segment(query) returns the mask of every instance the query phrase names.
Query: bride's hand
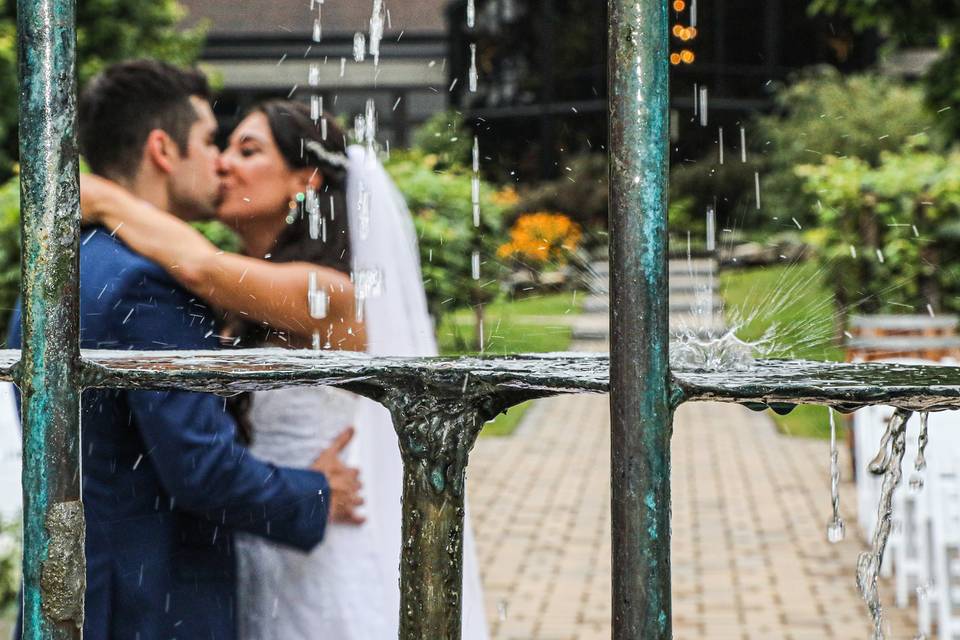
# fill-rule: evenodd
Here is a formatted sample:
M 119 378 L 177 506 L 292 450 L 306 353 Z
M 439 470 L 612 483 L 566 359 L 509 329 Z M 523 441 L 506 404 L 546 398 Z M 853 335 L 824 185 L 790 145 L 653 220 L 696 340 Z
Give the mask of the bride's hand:
M 81 211 L 82 223 L 87 224 L 102 224 L 105 213 L 118 207 L 122 207 L 124 200 L 134 196 L 116 183 L 102 177 L 90 174 L 81 174 L 80 179 Z

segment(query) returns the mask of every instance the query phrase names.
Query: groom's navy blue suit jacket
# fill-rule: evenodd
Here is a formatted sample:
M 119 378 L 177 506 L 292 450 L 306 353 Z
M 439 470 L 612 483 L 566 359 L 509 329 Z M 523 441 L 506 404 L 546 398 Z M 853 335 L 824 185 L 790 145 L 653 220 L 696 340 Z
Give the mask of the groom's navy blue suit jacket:
M 281 468 L 257 460 L 235 441 L 235 423 L 224 410 L 224 400 L 212 395 L 187 392 L 92 390 L 82 393 L 82 493 L 86 523 L 87 580 L 84 637 L 92 640 L 133 639 L 233 640 L 235 636 L 235 560 L 232 547 L 234 530 L 250 531 L 307 551 L 321 540 L 327 518 L 328 485 L 322 475 L 311 471 Z M 90 349 L 214 349 L 218 344 L 209 310 L 175 283 L 160 267 L 135 253 L 100 227 L 84 229 L 80 259 L 81 346 Z M 20 304 L 11 323 L 8 345 L 13 349 L 20 345 Z

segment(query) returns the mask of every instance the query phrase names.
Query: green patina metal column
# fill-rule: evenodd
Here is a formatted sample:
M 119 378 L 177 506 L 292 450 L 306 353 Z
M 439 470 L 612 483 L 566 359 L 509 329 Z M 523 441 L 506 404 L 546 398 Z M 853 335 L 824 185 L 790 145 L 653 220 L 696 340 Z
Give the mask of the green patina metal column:
M 23 349 L 16 380 L 22 392 L 24 528 L 24 638 L 80 638 L 82 629 L 84 583 L 84 523 L 80 492 L 79 439 L 80 380 L 79 375 L 78 249 L 79 225 L 78 154 L 76 141 L 75 8 L 73 0 L 19 0 L 18 5 L 18 45 L 20 93 L 20 132 L 22 237 Z
M 666 244 L 669 107 L 667 0 L 610 0 L 609 83 L 610 161 L 611 351 L 610 365 L 612 457 L 613 637 L 619 640 L 657 640 L 671 638 L 670 543 L 670 440 L 672 428 L 668 358 L 669 332 Z

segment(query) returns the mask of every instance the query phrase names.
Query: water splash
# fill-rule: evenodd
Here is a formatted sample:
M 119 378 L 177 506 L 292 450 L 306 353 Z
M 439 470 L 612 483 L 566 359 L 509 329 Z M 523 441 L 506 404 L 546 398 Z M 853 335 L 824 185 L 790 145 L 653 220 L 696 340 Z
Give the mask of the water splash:
M 845 525 L 839 514 L 840 498 L 839 494 L 840 472 L 839 457 L 837 443 L 837 429 L 835 415 L 833 408 L 828 408 L 830 427 L 830 454 L 831 488 L 832 517 L 827 527 L 827 538 L 830 543 L 834 544 L 843 540 L 845 536 Z
M 906 424 L 913 412 L 897 409 L 890 420 L 878 454 L 870 464 L 871 473 L 883 476 L 880 499 L 878 506 L 877 525 L 873 536 L 871 550 L 860 554 L 857 563 L 857 585 L 862 598 L 866 604 L 874 626 L 872 640 L 883 640 L 884 636 L 882 625 L 883 612 L 879 597 L 878 578 L 883 556 L 892 526 L 892 505 L 893 493 L 900 481 L 902 473 L 901 466 L 905 452 Z
M 675 369 L 694 370 L 735 370 L 740 371 L 752 368 L 755 364 L 755 351 L 759 343 L 745 341 L 736 336 L 736 329 L 730 329 L 718 335 L 707 330 L 688 329 L 674 333 L 670 345 L 670 366 Z

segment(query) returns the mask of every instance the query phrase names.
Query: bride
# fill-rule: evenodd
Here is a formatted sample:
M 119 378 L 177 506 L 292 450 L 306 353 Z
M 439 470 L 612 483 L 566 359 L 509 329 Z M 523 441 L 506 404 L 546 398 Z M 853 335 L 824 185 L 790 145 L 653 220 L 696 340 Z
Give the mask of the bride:
M 222 198 L 217 217 L 238 231 L 246 256 L 221 252 L 188 224 L 137 199 L 113 183 L 94 176 L 81 176 L 83 220 L 109 228 L 133 249 L 160 264 L 185 287 L 223 311 L 231 344 L 364 350 L 373 355 L 429 356 L 438 353 L 423 291 L 415 233 L 405 203 L 376 158 L 361 147 L 345 148 L 344 136 L 327 114 L 325 127 L 318 127 L 303 104 L 274 100 L 257 105 L 236 127 L 221 158 Z M 237 539 L 239 636 L 245 640 L 312 638 L 364 640 L 398 637 L 402 467 L 396 435 L 388 412 L 382 406 L 333 387 L 300 388 L 256 392 L 233 402 L 240 426 L 252 438 L 251 453 L 270 462 L 306 466 L 344 427 L 357 426 L 346 461 L 361 470 L 365 519 L 355 524 L 329 524 L 324 541 L 309 555 L 250 536 Z M 463 638 L 478 640 L 488 637 L 470 519 L 465 522 L 464 561 Z M 353 275 L 354 296 L 328 284 L 326 268 Z

